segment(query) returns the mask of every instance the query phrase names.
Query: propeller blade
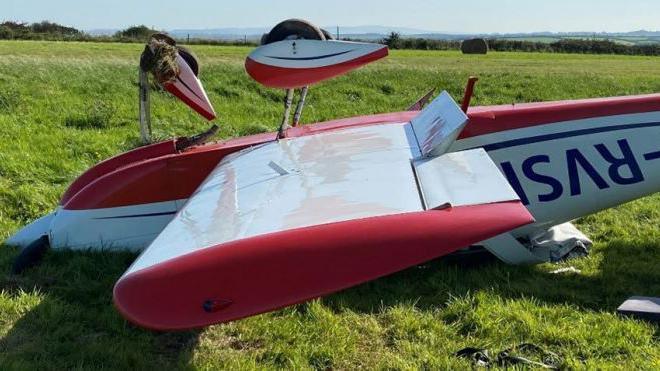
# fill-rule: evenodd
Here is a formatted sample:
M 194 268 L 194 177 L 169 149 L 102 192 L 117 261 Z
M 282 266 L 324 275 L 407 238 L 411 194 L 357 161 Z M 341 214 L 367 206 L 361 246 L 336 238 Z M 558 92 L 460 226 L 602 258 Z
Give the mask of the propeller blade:
M 186 61 L 179 55 L 177 55 L 177 61 L 180 67 L 180 72 L 175 81 L 164 84 L 164 88 L 169 92 L 177 97 L 209 121 L 216 118 L 216 114 L 214 109 L 208 98 L 201 82 L 195 75 L 193 71 Z

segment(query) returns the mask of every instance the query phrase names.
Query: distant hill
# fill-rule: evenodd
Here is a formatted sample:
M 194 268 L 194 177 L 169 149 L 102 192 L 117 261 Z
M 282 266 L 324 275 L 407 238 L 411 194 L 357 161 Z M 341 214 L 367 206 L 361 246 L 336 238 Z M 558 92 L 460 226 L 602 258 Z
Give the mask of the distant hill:
M 217 39 L 243 39 L 247 37 L 249 39 L 257 39 L 270 30 L 270 27 L 250 27 L 246 28 L 224 28 L 202 29 L 172 29 L 167 32 L 178 38 L 184 38 L 189 37 L 194 38 Z M 392 32 L 396 32 L 402 35 L 425 34 L 433 32 L 431 31 L 402 27 L 395 27 L 372 25 L 363 26 L 339 27 L 340 37 L 359 35 L 365 37 L 379 39 Z M 336 25 L 321 27 L 336 36 L 337 29 Z
M 390 26 L 383 26 L 374 25 L 370 26 L 339 27 L 340 34 L 373 34 L 386 35 L 392 32 L 396 32 L 402 35 L 427 34 L 433 33 L 438 31 L 432 31 L 420 29 L 402 27 Z M 333 33 L 336 33 L 337 26 L 326 26 L 325 29 Z
M 202 29 L 179 29 L 167 30 L 168 33 L 177 38 L 184 38 L 188 37 L 202 39 L 231 39 L 229 40 L 238 39 L 243 39 L 246 37 L 249 39 L 259 39 L 263 33 L 268 32 L 270 28 L 266 27 L 251 27 L 249 28 L 224 28 Z
M 111 36 L 115 34 L 120 29 L 91 29 L 89 30 L 85 30 L 86 33 L 92 36 Z
M 404 27 L 371 25 L 362 26 L 339 27 L 340 37 L 373 41 L 382 39 L 392 32 L 396 32 L 405 38 L 420 38 L 436 40 L 463 40 L 478 37 L 492 39 L 503 39 L 540 42 L 553 42 L 563 39 L 586 39 L 609 40 L 630 45 L 639 44 L 660 43 L 660 31 L 653 31 L 641 30 L 626 32 L 547 32 L 513 33 L 504 34 L 498 33 L 488 33 L 478 34 L 441 32 Z M 190 38 L 216 40 L 244 40 L 255 41 L 260 39 L 262 34 L 268 32 L 270 27 L 233 27 L 229 28 L 191 29 L 177 29 L 167 30 L 167 32 L 180 39 Z M 94 29 L 85 31 L 89 34 L 95 36 L 112 35 L 118 31 L 117 29 Z M 337 31 L 337 26 L 322 27 L 334 35 Z

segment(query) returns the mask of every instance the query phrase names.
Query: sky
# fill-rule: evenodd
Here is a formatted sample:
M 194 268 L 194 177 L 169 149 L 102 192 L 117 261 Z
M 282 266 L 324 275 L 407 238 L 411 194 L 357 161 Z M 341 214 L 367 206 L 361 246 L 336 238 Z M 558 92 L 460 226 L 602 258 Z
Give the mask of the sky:
M 451 0 L 416 0 L 337 0 L 315 1 L 311 0 L 273 1 L 243 0 L 228 1 L 218 0 L 111 0 L 0 0 L 0 19 L 31 22 L 48 20 L 86 30 L 125 27 L 142 24 L 165 30 L 178 29 L 197 29 L 231 27 L 269 27 L 287 18 L 303 18 L 321 26 L 352 26 L 375 25 L 406 27 L 442 32 L 465 33 L 502 33 L 547 31 L 560 32 L 593 31 L 617 32 L 639 30 L 660 30 L 660 0 Z

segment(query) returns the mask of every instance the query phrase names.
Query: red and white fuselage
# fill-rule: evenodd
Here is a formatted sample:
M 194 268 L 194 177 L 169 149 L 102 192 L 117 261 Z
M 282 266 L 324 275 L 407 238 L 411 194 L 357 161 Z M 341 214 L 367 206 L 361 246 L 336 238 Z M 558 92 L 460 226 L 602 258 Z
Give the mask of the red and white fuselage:
M 524 235 L 657 192 L 660 188 L 660 95 L 656 95 L 484 107 L 473 107 L 468 114 L 470 120 L 451 151 L 483 147 L 500 169 L 537 221 L 514 232 Z M 26 228 L 8 240 L 8 244 L 25 245 L 47 231 L 53 248 L 88 248 L 141 250 L 160 233 L 195 190 L 225 156 L 251 146 L 274 141 L 276 133 L 267 133 L 208 144 L 176 152 L 176 140 L 170 140 L 134 150 L 105 161 L 85 172 L 66 191 L 56 211 L 44 220 Z M 343 119 L 288 129 L 288 137 L 306 136 L 352 127 L 408 122 L 417 112 L 400 112 Z

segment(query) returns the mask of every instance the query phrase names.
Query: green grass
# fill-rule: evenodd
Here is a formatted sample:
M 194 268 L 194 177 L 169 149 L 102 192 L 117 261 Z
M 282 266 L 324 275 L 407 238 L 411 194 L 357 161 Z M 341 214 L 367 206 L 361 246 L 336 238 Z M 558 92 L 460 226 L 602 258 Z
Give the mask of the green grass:
M 556 266 L 513 267 L 494 262 L 475 266 L 439 260 L 305 304 L 201 331 L 167 334 L 144 331 L 125 322 L 111 305 L 112 285 L 135 257 L 129 254 L 48 252 L 44 264 L 17 278 L 6 274 L 18 250 L 0 246 L 0 342 L 0 369 L 17 369 L 296 368 L 336 368 L 441 369 L 470 367 L 466 361 L 453 358 L 452 353 L 466 346 L 488 347 L 495 351 L 520 342 L 534 342 L 563 355 L 569 368 L 660 369 L 659 327 L 617 316 L 614 311 L 620 302 L 632 294 L 660 296 L 660 195 L 655 195 L 578 221 L 579 226 L 597 242 L 590 257 L 566 263 L 583 271 L 579 274 L 551 275 Z M 140 45 L 42 42 L 0 42 L 0 241 L 35 218 L 52 210 L 69 183 L 82 171 L 101 160 L 138 145 L 137 110 L 137 63 Z M 486 56 L 464 56 L 456 52 L 394 51 L 389 59 L 311 89 L 305 122 L 403 109 L 431 87 L 445 89 L 458 98 L 468 75 L 480 76 L 475 104 L 494 104 L 660 92 L 660 59 L 652 57 L 598 56 L 519 53 L 492 53 Z M 201 76 L 218 113 L 222 138 L 275 129 L 281 112 L 282 92 L 260 87 L 246 76 L 241 65 L 248 49 L 236 47 L 193 46 L 202 63 Z M 209 125 L 179 102 L 162 93 L 153 94 L 154 133 L 161 138 L 203 131 Z

